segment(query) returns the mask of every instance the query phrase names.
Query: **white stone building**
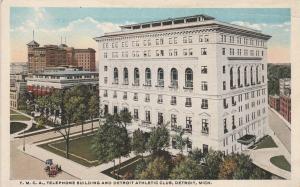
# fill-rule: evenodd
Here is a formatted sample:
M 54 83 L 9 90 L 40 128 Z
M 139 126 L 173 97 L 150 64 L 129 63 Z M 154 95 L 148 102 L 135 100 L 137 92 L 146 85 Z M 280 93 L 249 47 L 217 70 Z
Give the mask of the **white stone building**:
M 99 67 L 99 90 L 103 111 L 111 113 L 118 112 L 124 109 L 128 109 L 134 117 L 134 122 L 131 127 L 145 130 L 163 123 L 170 122 L 169 127 L 172 135 L 177 127 L 181 127 L 190 141 L 186 150 L 197 147 L 205 152 L 210 148 L 222 151 L 226 154 L 233 152 L 239 152 L 264 135 L 267 124 L 267 64 L 267 41 L 271 37 L 256 30 L 218 21 L 212 17 L 204 15 L 194 15 L 196 16 L 185 17 L 121 26 L 121 31 L 106 33 L 102 36 L 94 38 L 98 43 Z

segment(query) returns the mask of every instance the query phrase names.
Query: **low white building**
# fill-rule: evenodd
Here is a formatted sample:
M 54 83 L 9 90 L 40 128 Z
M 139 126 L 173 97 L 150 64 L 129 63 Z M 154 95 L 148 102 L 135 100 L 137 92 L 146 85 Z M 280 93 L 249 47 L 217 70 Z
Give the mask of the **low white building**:
M 185 17 L 121 26 L 121 31 L 106 33 L 102 36 L 94 38 L 98 43 L 99 67 L 99 90 L 101 101 L 101 106 L 104 112 L 115 113 L 125 109 L 130 111 L 134 118 L 134 122 L 130 128 L 140 128 L 144 130 L 148 130 L 163 123 L 170 122 L 169 128 L 173 136 L 176 127 L 183 129 L 190 141 L 186 149 L 201 148 L 205 153 L 210 148 L 222 151 L 226 154 L 240 151 L 264 135 L 267 124 L 267 67 L 266 63 L 267 49 L 267 40 L 271 37 L 256 30 L 218 21 L 212 17 L 204 15 L 194 15 L 196 16 Z
M 93 87 L 94 87 L 98 86 L 99 78 L 98 79 L 99 75 L 98 72 L 83 71 L 76 68 L 58 67 L 54 67 L 56 68 L 49 68 L 44 71 L 45 72 L 33 74 L 32 76 L 27 78 L 27 90 L 35 95 L 45 95 L 51 93 L 53 90 L 58 89 L 63 89 L 72 87 L 76 85 L 81 84 L 89 85 Z

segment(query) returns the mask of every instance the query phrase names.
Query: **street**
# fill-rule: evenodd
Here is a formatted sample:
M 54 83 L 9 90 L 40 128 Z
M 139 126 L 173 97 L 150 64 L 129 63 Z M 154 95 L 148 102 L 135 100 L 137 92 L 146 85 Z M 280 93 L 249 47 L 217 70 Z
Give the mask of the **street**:
M 273 110 L 268 109 L 269 115 L 269 125 L 271 129 L 272 130 L 276 133 L 275 134 L 280 140 L 289 152 L 290 154 L 291 152 L 291 130 L 286 126 L 284 121 L 276 114 L 272 111 Z

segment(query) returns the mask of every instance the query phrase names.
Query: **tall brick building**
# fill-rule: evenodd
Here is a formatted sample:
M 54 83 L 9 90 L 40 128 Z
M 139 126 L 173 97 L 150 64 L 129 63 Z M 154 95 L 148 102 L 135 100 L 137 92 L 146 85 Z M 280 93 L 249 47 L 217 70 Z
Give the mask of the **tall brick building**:
M 96 71 L 95 62 L 95 50 L 91 48 L 85 49 L 74 49 L 73 47 L 69 47 L 65 44 L 55 45 L 45 45 L 42 47 L 39 46 L 41 45 L 34 40 L 27 44 L 28 48 L 28 73 L 34 73 L 43 72 L 46 67 L 56 67 L 64 65 L 76 66 L 77 67 L 82 67 L 83 70 L 88 71 Z

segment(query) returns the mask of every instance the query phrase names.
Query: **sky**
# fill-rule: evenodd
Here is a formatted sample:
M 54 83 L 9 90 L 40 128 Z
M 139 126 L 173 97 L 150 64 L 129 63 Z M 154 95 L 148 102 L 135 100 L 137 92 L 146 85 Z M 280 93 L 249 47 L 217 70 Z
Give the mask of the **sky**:
M 220 9 L 212 8 L 141 8 L 70 8 L 40 7 L 36 8 L 26 7 L 12 7 L 10 11 L 10 28 L 11 50 L 11 62 L 27 62 L 27 45 L 33 38 L 33 29 L 35 34 L 34 38 L 40 45 L 51 44 L 60 44 L 62 36 L 64 44 L 66 38 L 67 45 L 77 48 L 86 48 L 90 47 L 97 50 L 97 44 L 92 38 L 103 35 L 106 32 L 118 31 L 120 25 L 143 22 L 158 20 L 163 19 L 201 14 L 206 14 L 213 17 L 217 20 L 244 26 L 260 30 L 264 33 L 272 36 L 268 43 L 268 62 L 273 63 L 290 63 L 290 9 L 277 9 L 255 8 L 251 9 L 233 8 Z

